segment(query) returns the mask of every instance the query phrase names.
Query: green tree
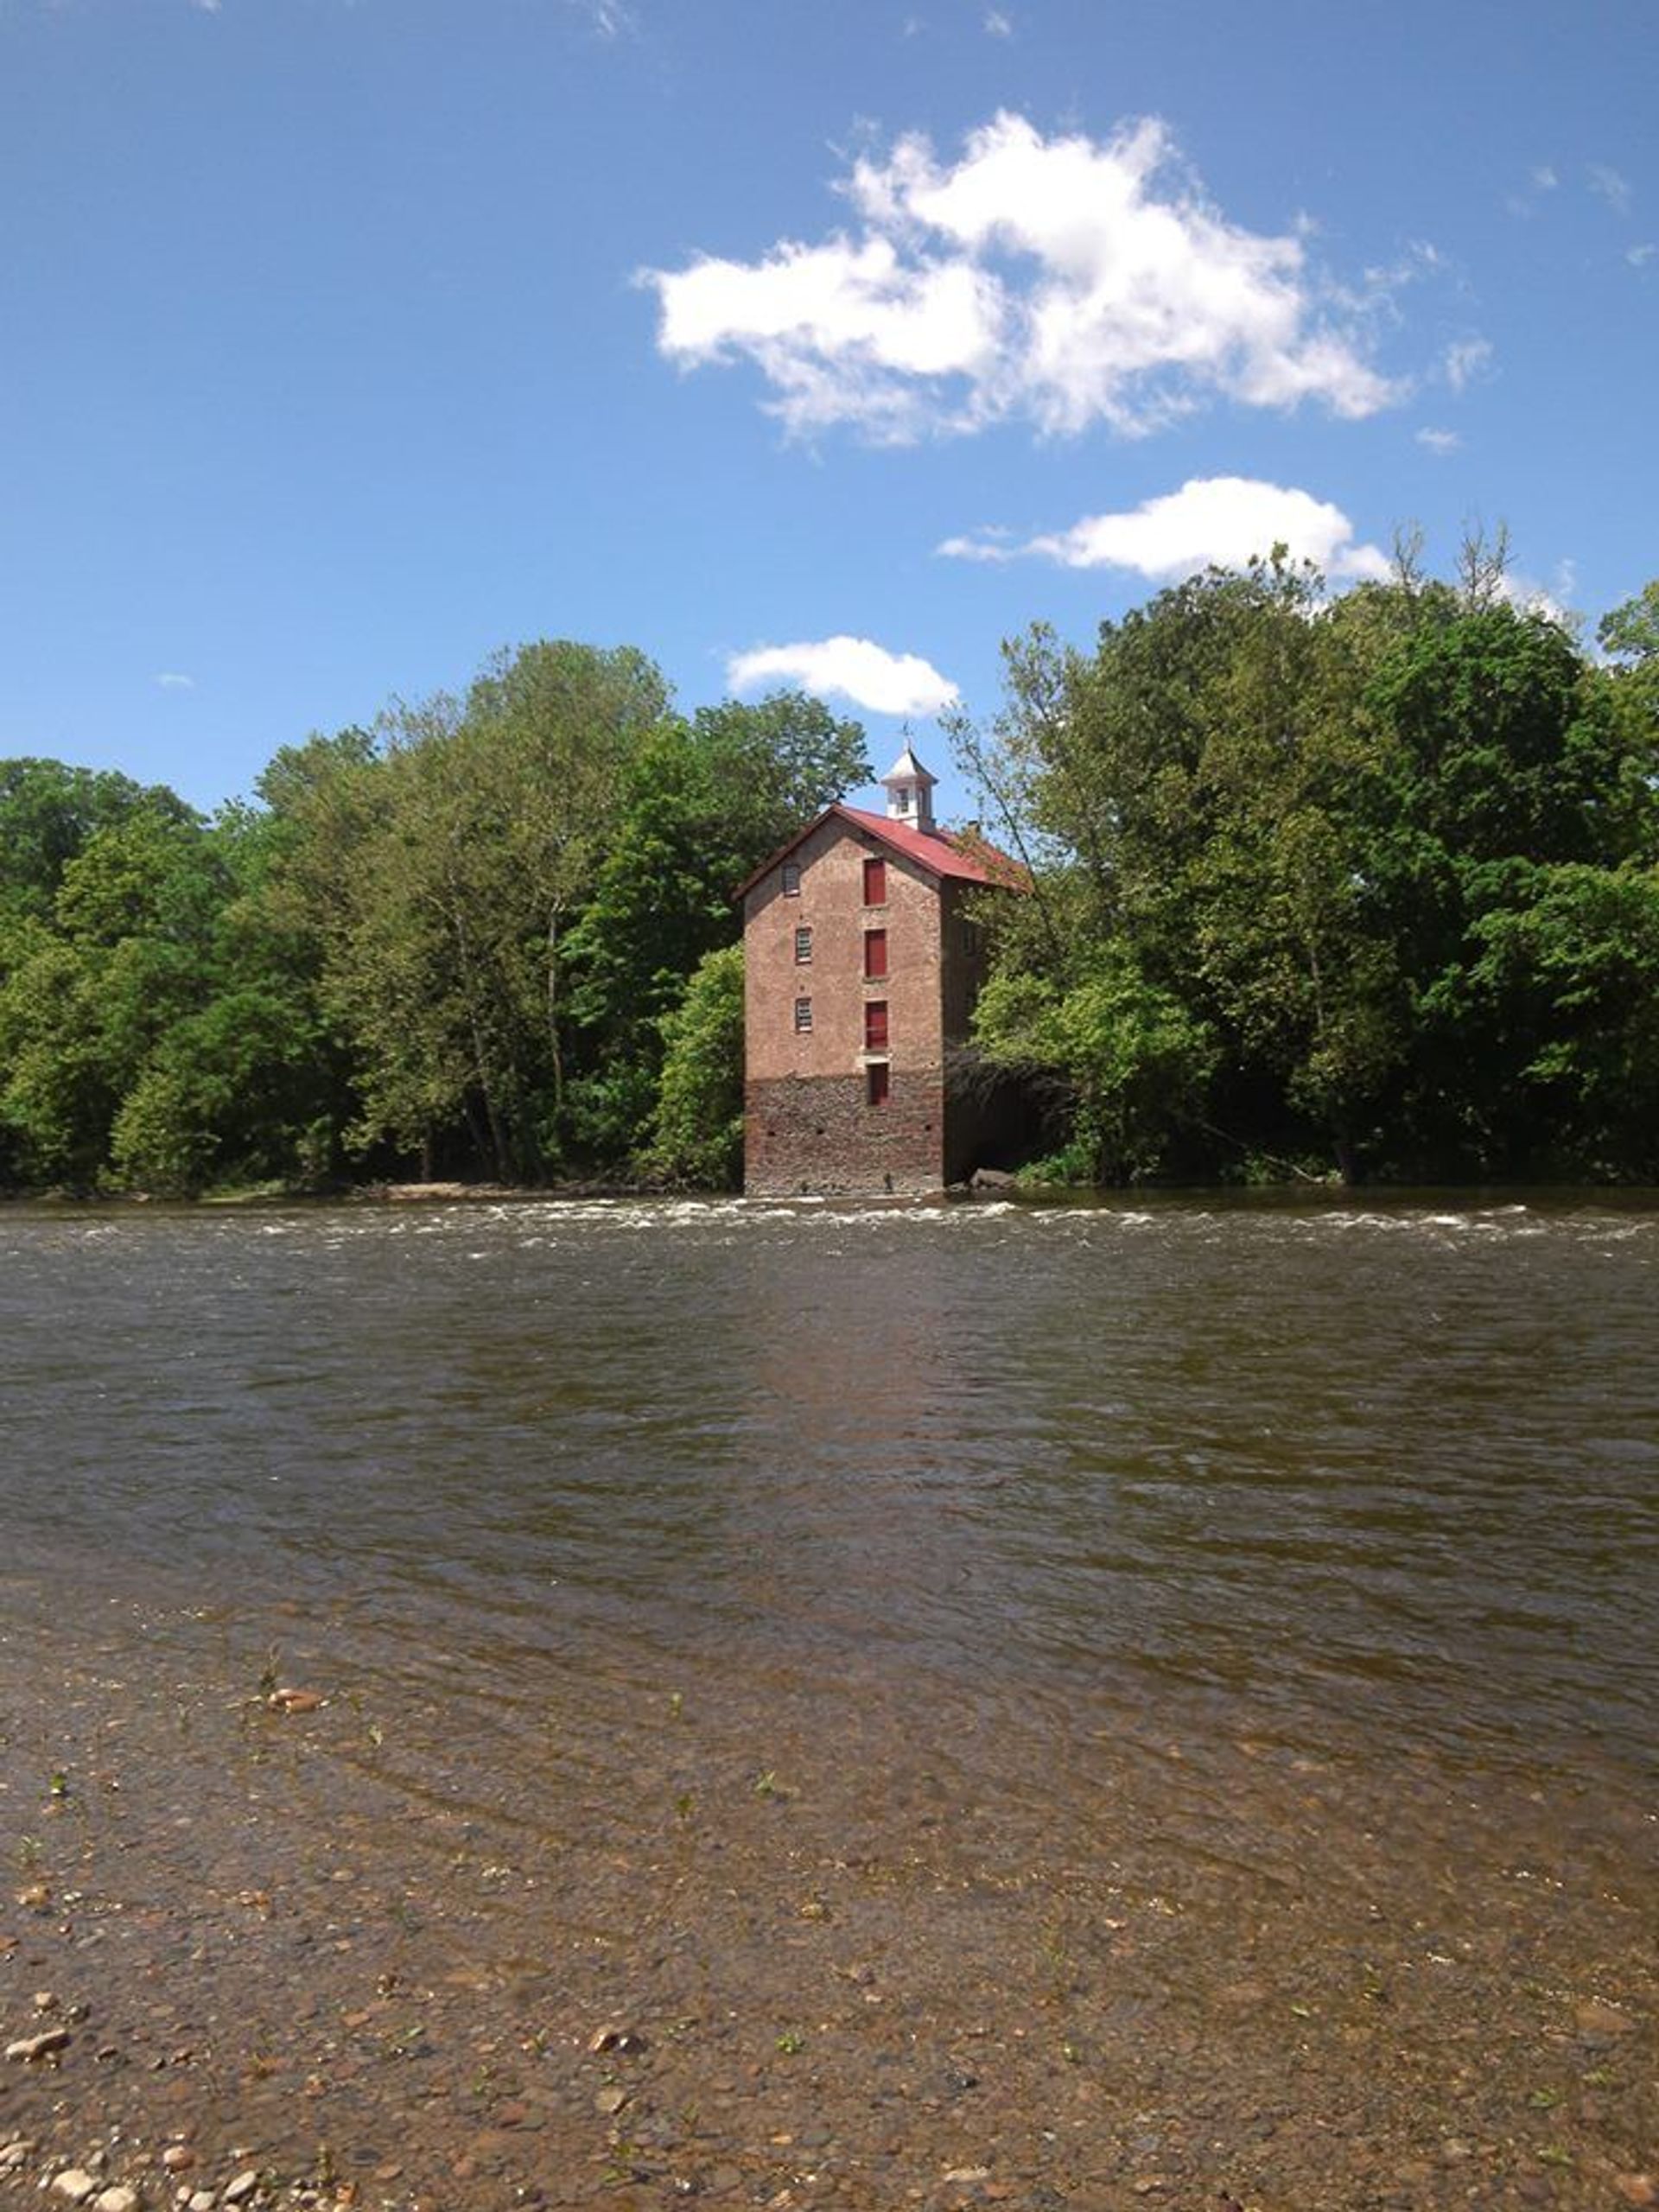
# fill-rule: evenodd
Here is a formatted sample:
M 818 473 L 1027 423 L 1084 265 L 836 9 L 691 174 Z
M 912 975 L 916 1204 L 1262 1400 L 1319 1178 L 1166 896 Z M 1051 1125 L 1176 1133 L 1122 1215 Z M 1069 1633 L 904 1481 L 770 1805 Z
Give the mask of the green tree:
M 1325 1154 L 1342 1172 L 1510 1175 L 1581 1160 L 1602 1174 L 1645 1154 L 1635 1115 L 1620 1116 L 1616 1097 L 1645 1098 L 1648 871 L 1659 849 L 1654 730 L 1628 671 L 1596 668 L 1562 628 L 1501 596 L 1501 555 L 1472 549 L 1460 592 L 1414 574 L 1327 602 L 1318 578 L 1279 559 L 1194 578 L 1103 630 L 1087 657 L 1036 631 L 1009 652 L 1007 703 L 988 743 L 969 752 L 1039 874 L 1028 913 L 1006 915 L 981 1027 L 992 1051 L 1067 1070 L 1078 1147 L 1118 1173 L 1176 1157 L 1174 1115 L 1243 1158 Z M 1185 1024 L 1178 1084 L 1117 1086 L 1170 1006 Z M 1640 666 L 1648 633 L 1639 606 L 1606 632 Z
M 574 1128 L 583 1147 L 611 1158 L 625 1155 L 643 1141 L 656 1098 L 665 1016 L 677 1005 L 703 955 L 734 942 L 741 928 L 733 890 L 757 865 L 838 793 L 870 776 L 862 730 L 799 693 L 782 693 L 752 706 L 732 702 L 660 725 L 626 770 L 620 810 L 588 902 L 568 938 L 571 1023 L 578 1033 L 579 1070 L 570 1094 Z
M 1572 905 L 1582 915 L 1585 879 L 1573 870 L 1618 875 L 1653 852 L 1652 743 L 1622 708 L 1612 683 L 1554 621 L 1502 603 L 1459 604 L 1405 640 L 1376 671 L 1366 702 L 1389 738 L 1381 768 L 1363 795 L 1373 899 L 1408 986 L 1411 1048 L 1394 1104 L 1400 1155 L 1433 1174 L 1515 1177 L 1560 1160 L 1573 1141 L 1557 1121 L 1566 1094 L 1529 1076 L 1576 1027 L 1580 1052 L 1591 1050 L 1586 1002 L 1545 1015 L 1546 995 L 1523 980 L 1519 948 L 1554 941 L 1567 921 L 1560 886 L 1577 886 Z M 1596 1019 L 1618 1019 L 1605 1002 Z
M 1129 1185 L 1167 1166 L 1171 1147 L 1202 1099 L 1213 1069 L 1214 1042 L 1185 1006 L 1140 974 L 1127 947 L 1096 948 L 1069 985 L 1046 975 L 1004 969 L 990 979 L 976 1009 L 975 1038 L 991 1062 L 1046 1089 L 1065 1110 L 1068 1141 L 1045 1173 L 1065 1181 Z
M 416 705 L 396 704 L 384 719 L 374 761 L 322 777 L 352 860 L 327 943 L 323 998 L 350 1045 L 363 1109 L 356 1141 L 365 1147 L 384 1139 L 431 1162 L 449 1132 L 465 1129 L 472 1154 L 503 1179 L 534 1179 L 565 1147 L 566 929 L 589 894 L 620 806 L 626 768 L 666 710 L 662 679 L 640 654 L 543 642 L 495 658 L 461 702 L 442 696 Z
M 21 1173 L 31 1180 L 92 1184 L 107 1167 L 111 1128 L 123 1099 L 170 1026 L 201 1004 L 211 988 L 213 936 L 228 879 L 204 823 L 187 809 L 139 807 L 92 834 L 60 873 L 50 925 L 34 921 L 14 943 L 0 1001 L 0 1109 Z
M 649 1144 L 639 1164 L 655 1179 L 700 1187 L 729 1188 L 741 1182 L 743 1141 L 744 972 L 742 946 L 734 944 L 708 953 L 700 960 L 678 1004 L 661 1019 L 664 1051 Z
M 993 735 L 989 781 L 1011 809 L 1014 837 L 1039 864 L 1035 929 L 1020 925 L 1003 960 L 1047 977 L 1060 1005 L 1096 976 L 1109 977 L 1113 1006 L 1133 984 L 1180 1011 L 1195 1050 L 1177 1055 L 1183 1068 L 1211 1071 L 1210 1097 L 1199 1102 L 1188 1078 L 1177 1087 L 1189 1122 L 1235 1130 L 1234 1150 L 1324 1148 L 1351 1173 L 1402 1046 L 1401 986 L 1386 944 L 1376 940 L 1353 791 L 1371 772 L 1376 731 L 1358 711 L 1369 640 L 1381 626 L 1326 620 L 1319 578 L 1276 557 L 1237 574 L 1211 570 L 1102 630 L 1092 657 L 1068 651 L 1038 630 L 1008 652 L 1008 702 Z M 1122 1157 L 1147 1157 L 1146 1105 Z M 1064 917 L 1052 912 L 1055 883 L 1067 883 Z
M 52 760 L 20 758 L 0 761 L 0 925 L 8 914 L 48 918 L 65 869 L 97 831 L 115 826 L 137 811 L 175 820 L 188 819 L 190 810 L 175 794 L 161 786 L 143 787 L 121 773 L 70 766 Z

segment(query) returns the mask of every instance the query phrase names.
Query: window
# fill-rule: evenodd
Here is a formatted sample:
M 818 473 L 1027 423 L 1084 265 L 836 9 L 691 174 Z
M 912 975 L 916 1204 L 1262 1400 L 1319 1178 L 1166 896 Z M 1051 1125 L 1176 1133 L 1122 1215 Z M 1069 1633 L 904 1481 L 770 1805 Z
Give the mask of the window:
M 886 1050 L 889 1040 L 887 1001 L 872 1000 L 866 1002 L 864 1011 L 865 1049 L 869 1050 Z
M 786 861 L 782 866 L 782 892 L 785 896 L 792 897 L 800 895 L 801 881 L 801 868 L 798 863 Z
M 864 976 L 868 979 L 884 978 L 887 974 L 887 931 L 884 929 L 869 929 L 864 932 Z
M 812 957 L 812 930 L 810 925 L 796 927 L 794 934 L 794 958 L 798 964 L 810 963 Z
M 884 905 L 887 899 L 886 860 L 880 857 L 866 857 L 863 862 L 863 901 L 866 906 Z
M 890 1063 L 884 1060 L 870 1063 L 866 1070 L 867 1104 L 878 1107 L 887 1103 L 890 1095 Z
M 810 997 L 798 997 L 794 1003 L 794 1029 L 798 1033 L 810 1033 L 812 1029 L 812 1003 Z

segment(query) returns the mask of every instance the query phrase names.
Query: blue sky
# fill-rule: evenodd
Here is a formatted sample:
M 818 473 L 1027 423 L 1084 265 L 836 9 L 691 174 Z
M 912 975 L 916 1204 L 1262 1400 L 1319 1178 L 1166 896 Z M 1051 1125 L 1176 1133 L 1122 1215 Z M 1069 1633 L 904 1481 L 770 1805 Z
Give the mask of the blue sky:
M 245 791 L 277 746 L 467 681 L 492 649 L 543 635 L 638 645 L 660 663 L 684 707 L 798 679 L 867 720 L 880 769 L 908 715 L 922 757 L 947 770 L 932 714 L 951 695 L 979 715 L 997 706 L 1000 639 L 1040 618 L 1077 642 L 1188 569 L 1288 539 L 1339 582 L 1375 572 L 1401 527 L 1421 526 L 1431 568 L 1449 573 L 1466 525 L 1509 526 L 1519 583 L 1593 620 L 1658 572 L 1653 422 L 1659 354 L 1659 10 L 1648 0 L 1220 4 L 1210 0 L 0 0 L 0 754 L 41 753 L 168 782 L 202 807 Z

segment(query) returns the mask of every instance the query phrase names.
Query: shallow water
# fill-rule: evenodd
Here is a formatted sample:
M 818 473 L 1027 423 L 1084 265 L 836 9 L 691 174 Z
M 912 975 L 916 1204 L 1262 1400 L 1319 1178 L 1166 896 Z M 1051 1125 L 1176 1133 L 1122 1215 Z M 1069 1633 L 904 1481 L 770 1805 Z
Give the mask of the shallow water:
M 0 1503 L 16 1567 L 69 1557 L 115 1580 L 162 1573 L 226 1595 L 257 1575 L 315 1606 L 344 1599 L 380 1665 L 425 1667 L 435 1647 L 465 1649 L 472 1669 L 510 1671 L 520 1651 L 700 1652 L 930 1676 L 987 1707 L 1104 1690 L 1133 1703 L 1194 1693 L 1231 1700 L 1299 1741 L 1439 1745 L 1570 1766 L 1588 1746 L 1637 1767 L 1650 1760 L 1659 1670 L 1659 1215 L 1586 1205 L 881 1208 L 530 1203 L 429 1211 L 0 1217 L 0 1339 L 7 1348 Z
M 23 1886 L 0 1912 L 0 2012 L 42 1985 L 93 2010 L 60 2075 L 13 2074 L 0 2122 L 29 2132 L 29 2189 L 101 2130 L 146 2187 L 181 2117 L 222 2181 L 255 2144 L 273 2173 L 385 2170 L 388 2203 L 788 2202 L 1055 2207 L 1224 2201 L 1305 2209 L 1638 2203 L 1659 2139 L 1653 1719 L 1659 1687 L 1659 1215 L 1631 1204 L 1398 1202 L 920 1208 L 552 1203 L 255 1212 L 0 1211 L 0 1818 Z M 594 2022 L 645 2028 L 638 2060 L 594 2055 Z M 261 1693 L 278 1676 L 327 1700 L 287 1719 Z

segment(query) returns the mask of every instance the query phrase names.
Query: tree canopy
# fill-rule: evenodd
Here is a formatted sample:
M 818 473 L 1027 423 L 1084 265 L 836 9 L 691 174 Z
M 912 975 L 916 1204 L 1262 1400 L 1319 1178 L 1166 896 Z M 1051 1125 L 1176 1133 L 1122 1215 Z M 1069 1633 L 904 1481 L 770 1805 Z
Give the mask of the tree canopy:
M 1501 549 L 1473 548 L 1456 586 L 1401 571 L 1338 596 L 1281 555 L 1176 584 L 1074 648 L 1039 625 L 1007 645 L 1005 702 L 988 727 L 954 726 L 965 770 L 986 794 L 993 830 L 1032 867 L 1032 896 L 987 901 L 994 965 L 976 1014 L 978 1051 L 1022 1076 L 1047 1117 L 1050 1174 L 1077 1179 L 1320 1176 L 1646 1179 L 1659 1176 L 1659 582 L 1605 616 L 1596 653 L 1561 624 L 1505 596 Z M 392 702 L 375 724 L 283 746 L 246 799 L 207 819 L 165 788 L 38 758 L 0 761 L 0 1186 L 175 1191 L 417 1173 L 530 1182 L 597 1174 L 729 1183 L 741 1157 L 742 980 L 735 885 L 831 799 L 871 778 L 863 729 L 798 692 L 678 713 L 659 671 L 639 651 L 547 639 L 495 655 L 461 694 Z
M 308 1183 L 410 1167 L 531 1183 L 554 1175 L 636 1173 L 648 1152 L 664 1174 L 733 1173 L 727 1104 L 703 1146 L 692 1128 L 684 1038 L 667 1123 L 660 1095 L 683 1001 L 706 957 L 736 947 L 735 885 L 832 797 L 870 776 L 862 728 L 795 692 L 677 715 L 659 671 L 637 650 L 542 640 L 492 658 L 462 696 L 394 702 L 374 726 L 282 747 L 257 781 L 254 798 L 206 821 L 169 792 L 45 760 L 0 762 L 0 1182 L 192 1192 L 224 1181 Z M 741 1044 L 727 1020 L 717 1034 L 740 1080 Z
M 1047 1085 L 1062 1165 L 1114 1180 L 1148 1173 L 1374 1173 L 1398 1177 L 1643 1176 L 1659 1167 L 1651 1115 L 1659 845 L 1655 727 L 1624 676 L 1594 662 L 1558 623 L 1483 588 L 1423 585 L 1408 575 L 1328 601 L 1320 579 L 1278 558 L 1192 578 L 1102 632 L 1087 655 L 1037 629 L 1007 648 L 1007 704 L 988 732 L 958 727 L 965 762 L 1001 805 L 1006 832 L 1039 859 L 1039 894 L 1028 912 L 1002 914 L 995 973 L 978 1010 L 982 1049 Z M 1623 650 L 1639 657 L 1647 633 L 1635 615 L 1611 628 Z

